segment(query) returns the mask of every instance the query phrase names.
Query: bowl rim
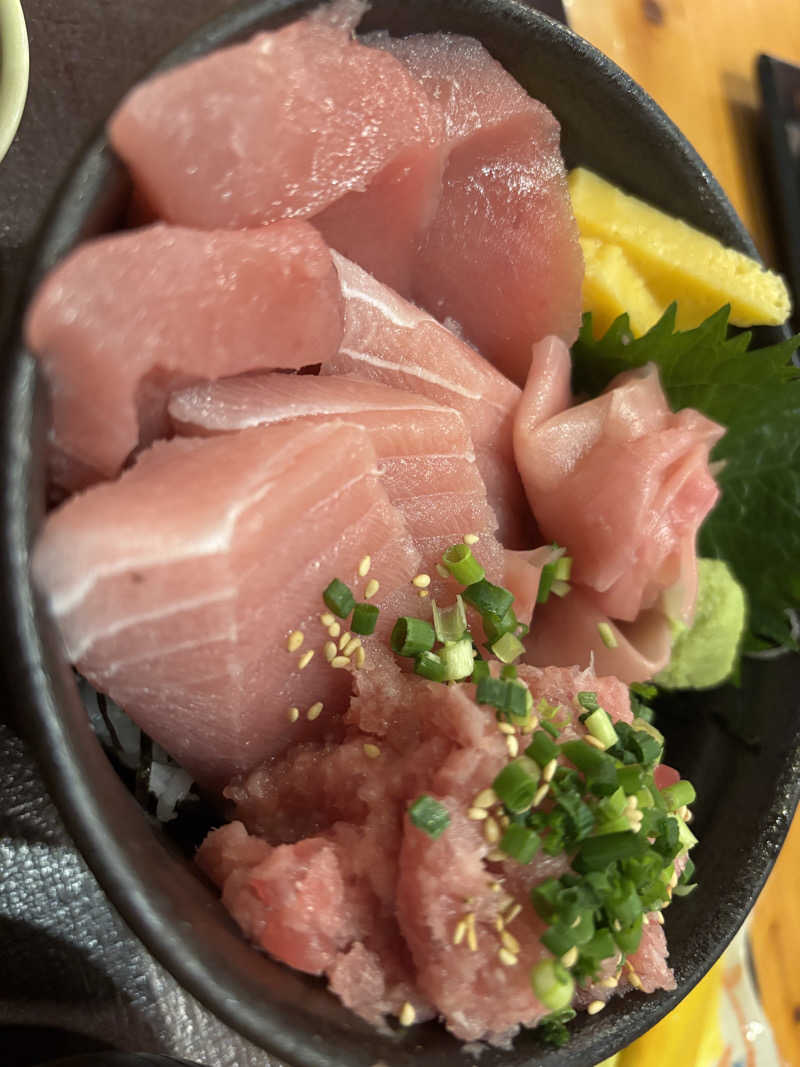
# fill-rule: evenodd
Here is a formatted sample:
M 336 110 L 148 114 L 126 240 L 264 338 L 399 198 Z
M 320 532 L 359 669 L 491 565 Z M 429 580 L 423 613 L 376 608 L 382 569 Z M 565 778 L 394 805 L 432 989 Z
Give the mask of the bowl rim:
M 22 705 L 32 708 L 32 718 L 19 724 L 35 751 L 46 781 L 69 830 L 105 892 L 139 938 L 181 985 L 236 1031 L 296 1067 L 328 1067 L 343 1062 L 368 1067 L 390 1053 L 393 1064 L 424 1063 L 415 1053 L 414 1040 L 403 1038 L 375 1053 L 370 1041 L 371 1027 L 363 1031 L 363 1053 L 354 1046 L 349 1060 L 329 1056 L 310 1032 L 300 1043 L 280 1027 L 280 1014 L 268 1000 L 257 1012 L 246 998 L 251 990 L 232 966 L 221 984 L 200 945 L 187 957 L 188 933 L 173 929 L 168 899 L 148 899 L 149 889 L 137 864 L 137 854 L 154 846 L 153 830 L 116 775 L 86 723 L 76 731 L 56 699 L 54 679 L 63 681 L 70 668 L 54 662 L 42 638 L 48 624 L 28 576 L 28 546 L 39 515 L 31 508 L 38 468 L 32 444 L 41 411 L 35 367 L 20 338 L 25 306 L 40 277 L 69 249 L 74 235 L 66 210 L 71 203 L 89 203 L 120 170 L 102 131 L 79 156 L 78 168 L 70 171 L 44 221 L 29 277 L 17 309 L 12 355 L 3 370 L 2 402 L 7 416 L 0 430 L 0 456 L 10 457 L 2 466 L 2 581 L 13 612 L 12 625 L 5 627 L 9 680 Z M 645 999 L 634 1031 L 616 1038 L 613 1023 L 605 1038 L 576 1041 L 556 1057 L 536 1047 L 529 1063 L 588 1063 L 587 1051 L 600 1060 L 649 1028 L 691 990 L 733 937 L 766 878 L 786 833 L 800 790 L 800 722 L 783 773 L 774 786 L 764 824 L 769 861 L 749 880 L 749 899 L 732 914 L 714 953 L 706 955 L 681 989 Z M 756 256 L 754 246 L 720 187 L 691 145 L 647 93 L 613 62 L 573 32 L 519 0 L 505 0 L 504 6 L 582 56 L 636 100 L 667 132 L 673 145 L 736 231 L 742 249 Z M 268 21 L 290 21 L 318 5 L 316 0 L 259 0 L 237 6 L 193 33 L 151 69 L 151 73 L 185 61 L 253 31 Z M 97 794 L 101 785 L 121 795 L 112 823 L 120 831 L 132 817 L 127 840 L 109 833 L 110 815 L 98 811 Z M 488 1067 L 503 1062 L 488 1051 L 480 1061 Z M 264 1035 L 264 1012 L 272 1019 L 268 1041 Z M 242 941 L 242 949 L 250 956 L 258 955 Z
M 28 90 L 30 61 L 28 36 L 21 0 L 0 0 L 0 161 L 4 158 L 14 138 L 22 118 Z

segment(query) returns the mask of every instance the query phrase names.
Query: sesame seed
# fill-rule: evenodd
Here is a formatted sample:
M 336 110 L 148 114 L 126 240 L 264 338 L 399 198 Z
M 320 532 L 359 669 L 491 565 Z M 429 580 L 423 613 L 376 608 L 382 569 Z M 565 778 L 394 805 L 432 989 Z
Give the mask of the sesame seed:
M 588 1005 L 587 1009 L 587 1014 L 592 1015 L 596 1015 L 605 1008 L 605 1003 L 601 1000 L 594 1000 Z
M 335 623 L 335 618 L 332 613 L 328 612 L 320 614 L 320 621 L 324 627 L 328 627 Z
M 515 902 L 506 914 L 505 919 L 506 924 L 510 924 L 520 913 L 523 907 L 519 903 Z
M 502 890 L 502 886 L 498 881 L 493 881 L 489 883 L 491 891 L 499 894 Z
M 336 645 L 333 641 L 329 641 L 324 644 L 323 650 L 325 658 L 329 663 L 335 658 L 337 652 Z
M 467 934 L 467 943 L 471 952 L 476 952 L 478 948 L 476 931 L 475 926 L 475 913 L 470 913 L 466 916 Z
M 372 578 L 367 584 L 364 593 L 365 599 L 371 599 L 378 591 L 380 587 L 379 582 Z
M 501 915 L 495 918 L 495 927 L 498 932 L 502 933 L 504 930 L 504 921 Z
M 476 821 L 484 820 L 487 819 L 488 813 L 486 809 L 474 807 L 471 807 L 467 813 L 469 819 Z
M 535 730 L 539 725 L 540 720 L 539 720 L 538 716 L 534 716 L 530 719 L 528 728 L 530 732 L 531 731 Z
M 348 642 L 343 651 L 346 656 L 352 656 L 355 651 L 361 646 L 361 642 L 358 637 L 354 637 Z
M 307 712 L 307 718 L 309 721 L 313 721 L 318 718 L 322 711 L 324 704 L 319 700 L 310 706 Z
M 677 886 L 679 878 L 677 871 L 673 871 L 673 873 L 668 885 L 669 889 L 673 889 Z
M 492 849 L 487 855 L 487 859 L 493 862 L 499 862 L 504 860 L 508 858 L 506 854 L 502 850 L 498 849 Z
M 684 821 L 688 824 L 692 822 L 694 818 L 694 813 L 690 810 L 689 809 L 686 817 Z
M 472 802 L 472 807 L 485 808 L 490 808 L 496 803 L 498 799 L 494 790 L 490 787 L 479 792 L 474 798 Z
M 500 948 L 497 954 L 500 961 L 505 966 L 515 966 L 518 962 L 518 957 L 506 948 Z
M 463 542 L 468 545 L 473 545 L 479 542 L 479 535 L 472 533 L 466 533 L 463 538 Z
M 337 639 L 341 633 L 341 625 L 335 621 L 329 625 L 328 629 L 328 633 L 331 638 Z
M 456 947 L 462 942 L 465 936 L 467 928 L 466 920 L 462 919 L 457 923 L 453 937 L 452 942 Z
M 338 643 L 338 647 L 341 652 L 351 639 L 351 635 L 349 631 L 345 631 L 342 635 Z
M 499 819 L 499 822 L 502 828 L 507 829 L 510 824 L 510 817 L 506 814 L 502 814 Z
M 604 988 L 611 989 L 618 987 L 618 979 L 612 976 L 604 978 L 600 980 L 599 985 Z
M 602 751 L 605 751 L 605 745 L 597 738 L 592 735 L 588 734 L 581 739 L 586 743 Z
M 662 911 L 659 910 L 653 913 L 653 918 L 654 916 L 656 922 L 660 925 L 664 925 L 664 917 Z
M 486 820 L 484 826 L 484 837 L 488 844 L 496 844 L 499 842 L 501 834 L 499 825 L 495 819 L 490 816 Z
M 638 975 L 633 966 L 627 959 L 624 963 L 628 970 L 628 978 L 630 983 L 634 988 L 641 989 L 642 985 L 641 980 Z
M 301 656 L 298 661 L 298 669 L 303 670 L 310 662 L 314 655 L 314 650 L 310 649 Z
M 549 787 L 549 783 L 544 783 L 537 791 L 533 799 L 533 806 L 536 807 L 541 803 L 548 791 Z
M 426 599 L 424 598 L 428 597 L 429 593 L 427 589 L 421 589 L 419 590 L 418 591 L 418 596 L 422 599 Z
M 627 797 L 626 805 L 632 809 L 638 809 L 638 800 L 636 795 L 632 794 Z
M 293 723 L 297 721 L 299 717 L 299 709 L 296 707 L 291 707 L 288 712 L 288 717 L 289 721 Z
M 304 642 L 304 635 L 302 631 L 298 630 L 294 630 L 289 636 L 287 640 L 287 649 L 290 653 L 298 650 Z
M 365 649 L 360 644 L 355 653 L 355 664 L 356 668 L 360 668 L 364 665 L 366 657 Z
M 400 1024 L 405 1027 L 413 1024 L 416 1019 L 416 1012 L 413 1006 L 409 1002 L 405 1002 L 402 1007 L 399 1017 Z
M 431 581 L 430 575 L 426 573 L 418 573 L 412 580 L 412 584 L 419 589 L 425 589 L 430 585 Z
M 381 749 L 377 745 L 369 743 L 363 744 L 363 751 L 366 756 L 371 759 L 376 759 L 380 757 L 381 753 Z
M 440 577 L 445 578 L 449 578 L 449 571 L 440 563 L 436 563 L 436 570 Z
M 365 555 L 358 564 L 358 573 L 361 578 L 365 577 L 369 572 L 371 565 L 371 559 L 370 555 Z
M 508 931 L 503 931 L 501 938 L 503 944 L 507 949 L 515 954 L 519 954 L 521 949 L 519 941 Z
M 548 763 L 546 763 L 542 771 L 542 778 L 545 783 L 549 783 L 552 779 L 558 766 L 557 760 L 554 756 Z
M 506 746 L 510 756 L 514 758 L 519 754 L 519 741 L 515 735 L 508 735 L 506 738 Z
M 498 723 L 498 730 L 502 733 L 508 735 L 516 734 L 515 727 L 509 723 L 503 722 Z
M 568 951 L 561 956 L 561 962 L 565 967 L 570 968 L 576 963 L 579 955 L 577 946 L 572 946 Z
M 342 655 L 336 655 L 331 661 L 331 668 L 340 669 L 349 666 L 350 661 L 349 657 Z

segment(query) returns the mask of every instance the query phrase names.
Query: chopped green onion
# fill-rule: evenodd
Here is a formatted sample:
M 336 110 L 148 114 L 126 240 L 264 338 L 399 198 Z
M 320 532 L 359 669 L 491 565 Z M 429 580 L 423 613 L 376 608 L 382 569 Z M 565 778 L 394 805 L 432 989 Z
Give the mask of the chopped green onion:
M 441 609 L 436 602 L 432 601 L 433 622 L 437 639 L 443 643 L 461 640 L 467 630 L 467 620 L 462 598 L 459 594 L 454 604 L 447 608 Z
M 490 646 L 507 633 L 515 634 L 520 625 L 513 608 L 509 608 L 502 617 L 491 612 L 483 612 L 481 617 L 486 641 Z
M 480 614 L 490 613 L 497 616 L 501 619 L 511 607 L 514 599 L 513 594 L 508 590 L 482 579 L 468 586 L 463 592 L 464 599 L 478 610 Z
M 492 787 L 500 800 L 510 812 L 519 813 L 530 809 L 539 784 L 540 769 L 533 761 L 523 756 L 507 764 L 494 779 Z
M 674 811 L 683 806 L 693 803 L 696 798 L 696 794 L 693 785 L 687 780 L 680 780 L 674 784 L 659 791 L 669 811 Z
M 570 581 L 573 558 L 567 555 L 563 555 L 554 562 L 554 575 L 556 580 L 563 581 Z
M 533 858 L 541 845 L 541 838 L 536 832 L 523 825 L 512 823 L 507 829 L 499 845 L 501 850 L 522 864 L 528 864 Z
M 546 879 L 530 891 L 530 897 L 534 907 L 541 918 L 549 923 L 555 911 L 561 888 L 558 879 L 551 877 Z
M 516 680 L 518 676 L 516 667 L 512 664 L 507 664 L 502 667 L 500 675 L 502 679 L 507 681 Z
M 422 652 L 432 650 L 435 644 L 436 636 L 433 626 L 425 620 L 412 617 L 402 617 L 397 620 L 391 634 L 390 642 L 392 650 L 397 654 L 403 656 L 414 656 Z
M 640 913 L 634 922 L 628 926 L 618 930 L 613 930 L 613 937 L 621 951 L 627 955 L 635 952 L 639 945 L 641 940 L 643 925 L 643 915 Z
M 568 970 L 556 959 L 544 959 L 534 966 L 531 972 L 531 985 L 536 996 L 543 1005 L 550 1011 L 559 1011 L 569 1006 L 574 994 L 574 981 Z
M 526 684 L 517 678 L 505 681 L 507 687 L 506 696 L 505 710 L 513 721 L 520 724 L 526 723 L 529 718 L 533 703 L 532 695 Z
M 525 651 L 524 647 L 517 637 L 510 633 L 505 633 L 491 646 L 491 650 L 500 661 L 507 664 L 510 663 Z
M 537 730 L 532 737 L 531 742 L 525 752 L 527 756 L 535 760 L 542 768 L 554 758 L 558 756 L 560 749 L 546 732 L 542 730 Z
M 617 768 L 617 775 L 619 784 L 623 789 L 627 795 L 634 795 L 643 787 L 645 780 L 645 773 L 641 765 L 637 764 L 627 765 Z
M 618 736 L 608 713 L 603 708 L 599 708 L 595 711 L 591 712 L 585 721 L 585 725 L 588 732 L 599 741 L 603 744 L 605 749 L 612 747 L 618 740 Z
M 559 923 L 550 927 L 541 935 L 540 940 L 551 953 L 557 957 L 561 957 L 577 944 L 574 936 L 574 932 L 571 928 Z
M 450 823 L 450 814 L 445 807 L 429 795 L 423 794 L 411 805 L 408 811 L 411 822 L 432 838 L 436 839 L 441 835 Z
M 577 694 L 577 702 L 586 712 L 594 712 L 600 708 L 599 701 L 596 692 L 582 691 Z
M 605 911 L 612 920 L 616 920 L 624 927 L 630 927 L 642 913 L 642 904 L 634 885 L 628 881 L 623 881 L 605 897 L 604 904 Z
M 610 931 L 604 927 L 598 928 L 589 941 L 582 945 L 581 956 L 586 958 L 593 970 L 604 960 L 613 957 L 617 951 Z
M 439 656 L 444 669 L 445 680 L 450 681 L 460 680 L 471 676 L 474 668 L 473 648 L 471 637 L 465 637 L 458 641 L 446 643 L 439 651 Z
M 374 632 L 379 614 L 379 610 L 377 606 L 365 603 L 356 603 L 350 623 L 350 630 L 360 635 L 369 635 Z
M 614 649 L 618 647 L 618 642 L 611 626 L 608 622 L 602 621 L 597 624 L 597 631 L 605 647 L 610 649 Z
M 472 683 L 478 684 L 483 680 L 490 677 L 490 672 L 489 663 L 484 660 L 473 660 Z
M 486 704 L 494 707 L 498 710 L 504 710 L 506 701 L 506 692 L 507 682 L 490 677 L 486 677 L 479 681 L 476 694 L 476 702 L 479 704 Z
M 573 862 L 573 867 L 580 872 L 601 871 L 614 862 L 639 855 L 647 849 L 647 840 L 630 831 L 589 838 L 583 842 L 579 852 Z
M 541 723 L 541 727 L 551 735 L 554 739 L 558 737 L 560 732 L 553 722 L 543 721 Z
M 355 599 L 352 592 L 342 581 L 334 578 L 323 592 L 322 597 L 329 610 L 340 618 L 345 618 L 352 612 L 355 605 Z
M 453 577 L 464 586 L 469 586 L 483 579 L 485 575 L 484 569 L 474 557 L 469 546 L 462 543 L 451 546 L 443 555 L 442 562 Z
M 576 1012 L 571 1008 L 566 1008 L 559 1012 L 552 1013 L 542 1019 L 536 1028 L 536 1033 L 544 1043 L 557 1047 L 561 1047 L 569 1041 L 569 1033 L 565 1024 L 575 1018 Z
M 683 850 L 689 850 L 695 846 L 698 842 L 696 837 L 690 829 L 684 820 L 679 818 L 678 821 L 678 831 L 679 841 Z
M 423 651 L 417 655 L 414 670 L 416 674 L 431 681 L 438 682 L 442 682 L 446 681 L 445 674 L 445 668 L 439 656 L 433 652 L 427 651 Z

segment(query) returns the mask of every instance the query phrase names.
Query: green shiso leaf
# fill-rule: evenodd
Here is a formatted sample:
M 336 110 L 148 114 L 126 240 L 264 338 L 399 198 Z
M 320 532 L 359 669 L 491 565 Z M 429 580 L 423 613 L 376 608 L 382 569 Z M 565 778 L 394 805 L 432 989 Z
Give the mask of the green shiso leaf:
M 729 306 L 721 308 L 694 330 L 676 332 L 674 303 L 649 332 L 633 340 L 626 315 L 620 316 L 601 339 L 592 337 L 591 315 L 585 315 L 579 337 L 572 349 L 574 392 L 596 395 L 620 372 L 656 362 L 669 403 L 675 411 L 690 406 L 726 427 L 726 434 L 713 450 L 712 461 L 725 461 L 717 475 L 722 497 L 700 530 L 699 554 L 725 560 L 747 592 L 749 607 L 749 630 L 744 643 L 745 651 L 764 646 L 765 642 L 797 648 L 786 609 L 800 607 L 800 370 L 790 360 L 800 345 L 800 335 L 766 348 L 750 350 L 750 332 L 728 335 Z

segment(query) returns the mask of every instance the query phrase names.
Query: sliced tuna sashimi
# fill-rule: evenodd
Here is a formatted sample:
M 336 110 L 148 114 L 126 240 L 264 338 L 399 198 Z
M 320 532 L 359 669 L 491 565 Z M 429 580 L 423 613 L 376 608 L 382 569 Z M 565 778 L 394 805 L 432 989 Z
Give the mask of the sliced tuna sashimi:
M 327 247 L 310 225 L 297 221 L 286 221 L 254 231 L 205 233 L 162 225 L 97 239 L 78 248 L 48 276 L 33 303 L 26 322 L 26 340 L 39 359 L 51 393 L 51 467 L 54 482 L 71 491 L 117 474 L 133 449 L 165 433 L 168 390 L 194 381 L 261 368 L 296 368 L 323 361 L 337 350 L 342 334 L 342 305 L 337 276 Z
M 654 365 L 618 376 L 601 396 L 552 415 L 555 398 L 564 396 L 563 380 L 570 356 L 565 346 L 548 341 L 535 347 L 529 378 L 517 411 L 514 433 L 515 454 L 532 509 L 543 536 L 565 546 L 573 558 L 572 581 L 589 589 L 596 608 L 610 618 L 633 621 L 641 610 L 651 608 L 667 590 L 670 613 L 685 620 L 691 619 L 696 591 L 695 539 L 699 526 L 716 501 L 719 492 L 709 469 L 709 452 L 725 429 L 689 408 L 673 415 L 668 406 Z
M 111 120 L 108 135 L 155 214 L 169 221 L 202 228 L 249 227 L 288 217 L 312 217 L 330 242 L 400 288 L 408 289 L 411 258 L 434 213 L 440 193 L 443 164 L 443 122 L 440 110 L 397 59 L 353 41 L 352 30 L 366 4 L 337 4 L 271 33 L 259 34 L 249 42 L 225 48 L 146 81 L 129 93 Z
M 452 35 L 432 34 L 396 39 L 380 34 L 369 37 L 370 43 L 386 49 L 403 61 L 444 112 L 449 152 L 439 208 L 422 244 L 414 273 L 413 297 L 440 319 L 450 316 L 461 324 L 470 340 L 510 378 L 521 385 L 527 377 L 531 344 L 552 333 L 572 344 L 580 327 L 583 262 L 559 145 L 560 126 L 545 106 L 531 98 L 476 40 Z
M 332 669 L 321 652 L 327 633 L 320 620 L 322 590 L 336 576 L 363 598 L 365 580 L 357 578 L 358 561 L 368 552 L 381 589 L 374 601 L 382 607 L 418 573 L 419 557 L 401 515 L 392 507 L 374 472 L 375 452 L 361 427 L 337 423 L 262 427 L 212 439 L 180 439 L 154 445 L 117 482 L 91 488 L 48 516 L 32 557 L 33 576 L 60 628 L 69 660 L 100 690 L 107 693 L 200 782 L 215 788 L 293 741 L 329 731 L 349 701 L 350 672 Z M 297 628 L 305 635 L 302 647 L 288 652 L 286 636 Z M 309 722 L 306 712 L 321 700 L 323 713 Z M 299 721 L 292 723 L 287 716 L 291 707 L 299 708 Z
M 526 662 L 542 667 L 550 665 L 588 665 L 592 656 L 595 668 L 599 673 L 613 675 L 628 684 L 645 681 L 654 677 L 670 660 L 672 630 L 666 615 L 654 609 L 641 612 L 633 622 L 613 622 L 597 604 L 590 590 L 574 584 L 565 598 L 551 595 L 546 603 L 538 605 L 530 634 L 524 638 Z M 603 627 L 607 636 L 605 641 L 598 627 Z
M 498 518 L 501 542 L 511 548 L 529 547 L 531 535 L 530 513 L 514 463 L 511 437 L 513 414 L 520 396 L 519 389 L 465 343 L 431 317 L 370 276 L 357 265 L 334 253 L 345 302 L 345 333 L 339 353 L 322 367 L 322 374 L 348 374 L 421 394 L 462 414 L 472 436 L 477 462 L 486 484 L 489 501 Z
M 470 531 L 480 536 L 480 546 L 475 550 L 492 581 L 501 581 L 503 551 L 495 537 L 497 521 L 486 499 L 486 488 L 475 463 L 472 441 L 463 417 L 452 408 L 444 408 L 428 398 L 378 383 L 346 376 L 322 376 L 269 374 L 246 376 L 193 386 L 176 394 L 170 400 L 169 413 L 176 430 L 181 434 L 231 432 L 250 426 L 280 423 L 300 419 L 316 422 L 342 418 L 365 427 L 379 459 L 378 470 L 390 500 L 402 513 L 421 555 L 423 568 L 432 576 L 431 594 L 456 595 L 450 584 L 437 576 L 435 566 L 444 551 Z

